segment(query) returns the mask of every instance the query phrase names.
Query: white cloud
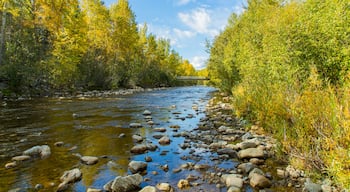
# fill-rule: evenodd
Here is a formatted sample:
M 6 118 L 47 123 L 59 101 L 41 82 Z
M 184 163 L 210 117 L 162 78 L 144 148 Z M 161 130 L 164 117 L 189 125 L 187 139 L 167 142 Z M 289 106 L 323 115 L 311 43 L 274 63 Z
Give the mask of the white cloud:
M 193 1 L 196 1 L 194 0 L 175 0 L 177 5 L 182 6 L 180 5 L 185 5 Z
M 220 32 L 226 25 L 228 17 L 231 13 L 233 11 L 227 8 L 221 9 L 223 8 L 210 9 L 207 7 L 202 6 L 195 9 L 193 9 L 188 12 L 182 12 L 178 13 L 178 17 L 182 23 L 186 25 L 188 27 L 193 31 L 199 34 L 206 35 L 210 36 L 212 38 L 219 34 Z M 237 6 L 237 11 L 240 11 Z
M 205 68 L 206 66 L 207 57 L 205 56 L 194 56 L 191 60 L 190 58 L 190 62 L 195 68 L 195 69 L 199 70 Z
M 190 13 L 182 13 L 184 12 L 178 13 L 178 15 L 179 19 L 186 25 L 195 31 L 203 34 L 208 33 L 209 29 L 209 26 L 211 22 L 211 18 L 208 10 L 204 8 L 200 7 L 191 11 Z
M 196 35 L 196 33 L 192 31 L 186 30 L 181 30 L 177 28 L 174 28 L 173 30 L 176 36 L 181 39 L 186 38 L 190 38 Z

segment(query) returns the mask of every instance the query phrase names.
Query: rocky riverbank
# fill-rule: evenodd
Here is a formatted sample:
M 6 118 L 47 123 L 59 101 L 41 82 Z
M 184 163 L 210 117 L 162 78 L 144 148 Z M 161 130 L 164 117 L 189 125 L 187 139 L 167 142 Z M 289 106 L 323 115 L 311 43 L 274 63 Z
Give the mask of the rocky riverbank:
M 227 191 L 231 192 L 248 191 L 304 191 L 315 192 L 320 191 L 327 192 L 338 191 L 328 181 L 314 182 L 307 178 L 304 172 L 296 169 L 287 164 L 278 161 L 275 156 L 276 142 L 273 138 L 265 134 L 262 128 L 254 125 L 247 129 L 244 121 L 233 116 L 232 109 L 229 103 L 230 97 L 211 98 L 205 110 L 205 116 L 195 128 L 187 131 L 177 125 L 173 125 L 166 128 L 152 127 L 153 135 L 157 142 L 151 142 L 149 138 L 144 138 L 138 134 L 130 135 L 120 134 L 119 139 L 131 136 L 135 145 L 130 147 L 130 152 L 136 156 L 144 154 L 144 160 L 130 160 L 128 167 L 128 175 L 118 176 L 100 188 L 87 188 L 89 192 L 98 191 L 129 192 L 140 191 L 144 192 L 159 191 L 167 192 L 176 191 Z M 74 183 L 79 181 L 85 177 L 80 170 L 83 166 L 94 166 L 99 163 L 105 162 L 109 155 L 96 157 L 92 156 L 84 156 L 73 152 L 78 165 L 74 168 L 63 173 L 58 182 L 52 182 L 49 187 L 41 184 L 35 185 L 34 190 L 45 191 L 52 189 L 59 191 L 69 191 Z M 181 137 L 184 141 L 178 145 L 178 149 L 190 151 L 187 153 L 176 152 L 175 157 L 185 162 L 177 168 L 164 162 L 158 167 L 154 167 L 153 160 L 148 154 L 155 151 L 161 156 L 169 152 L 162 149 Z M 11 161 L 4 166 L 9 169 L 18 167 L 23 161 L 48 158 L 51 154 L 50 145 L 33 146 L 20 156 L 13 157 Z M 174 182 L 160 182 L 156 184 L 151 175 L 159 175 L 168 173 L 175 174 L 182 174 L 183 177 Z M 146 109 L 142 115 L 148 125 L 153 125 L 152 112 Z M 56 142 L 51 147 L 64 148 L 64 142 Z M 192 115 L 183 116 L 180 112 L 178 118 L 183 120 L 190 119 Z M 141 124 L 130 123 L 130 128 L 137 129 Z M 234 166 L 219 166 L 224 162 L 231 162 Z M 190 107 L 199 113 L 201 112 L 197 105 Z M 177 113 L 176 106 L 172 106 L 173 114 Z M 107 164 L 115 164 L 110 159 Z M 209 189 L 205 186 L 215 186 Z M 75 149 L 69 149 L 68 153 Z

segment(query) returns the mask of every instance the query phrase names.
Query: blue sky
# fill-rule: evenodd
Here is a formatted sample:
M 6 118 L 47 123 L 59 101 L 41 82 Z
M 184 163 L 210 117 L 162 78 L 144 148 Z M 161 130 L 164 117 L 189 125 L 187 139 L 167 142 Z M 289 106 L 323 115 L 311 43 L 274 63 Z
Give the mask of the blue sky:
M 149 32 L 154 34 L 158 37 L 166 38 L 170 40 L 172 46 L 184 59 L 188 59 L 195 68 L 198 69 L 205 67 L 205 62 L 209 55 L 206 52 L 205 43 L 206 39 L 211 40 L 225 27 L 228 17 L 234 12 L 239 14 L 243 11 L 243 7 L 245 0 L 129 0 L 129 3 L 136 16 L 137 23 L 141 25 L 147 23 Z M 107 6 L 113 3 L 117 2 L 117 0 L 104 0 Z

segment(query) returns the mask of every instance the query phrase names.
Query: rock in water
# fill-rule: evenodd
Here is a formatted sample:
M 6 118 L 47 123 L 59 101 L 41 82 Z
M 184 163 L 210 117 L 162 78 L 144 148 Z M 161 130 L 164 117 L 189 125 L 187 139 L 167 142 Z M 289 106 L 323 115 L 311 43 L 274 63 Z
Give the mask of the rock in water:
M 140 161 L 131 161 L 128 166 L 130 171 L 134 174 L 137 173 L 141 172 L 147 169 L 147 163 Z
M 58 192 L 63 191 L 68 189 L 69 185 L 69 183 L 73 183 L 77 181 L 81 180 L 82 176 L 82 175 L 81 171 L 77 168 L 67 171 L 65 171 L 63 175 L 60 178 L 60 180 L 63 182 L 58 186 L 57 190 Z
M 147 186 L 145 187 L 140 191 L 138 192 L 157 192 L 157 189 L 155 187 L 151 186 Z
M 190 186 L 189 181 L 184 179 L 183 179 L 179 180 L 179 181 L 177 185 L 179 189 L 183 189 L 191 187 Z
M 77 168 L 67 171 L 65 171 L 63 175 L 60 178 L 60 179 L 62 182 L 71 183 L 78 181 L 82 178 L 82 174 L 80 170 Z
M 146 109 L 143 113 L 144 116 L 148 116 L 152 114 L 151 111 L 147 110 Z
M 141 128 L 142 126 L 142 124 L 138 123 L 132 123 L 128 126 L 131 128 Z
M 131 175 L 123 177 L 119 176 L 114 179 L 111 186 L 110 190 L 113 192 L 130 192 L 140 188 L 140 185 L 143 180 L 143 177 L 139 174 L 133 174 L 135 175 Z
M 25 161 L 30 159 L 32 157 L 27 155 L 22 155 L 20 156 L 16 156 L 11 159 L 14 161 Z
M 170 184 L 166 183 L 160 183 L 156 185 L 156 187 L 159 191 L 166 192 L 174 192 L 174 190 L 172 186 Z
M 164 137 L 160 138 L 158 142 L 160 142 L 158 143 L 162 145 L 166 145 L 170 144 L 170 138 L 167 136 L 162 136 Z
M 50 147 L 47 145 L 43 145 L 41 146 L 35 146 L 23 152 L 23 155 L 33 156 L 37 156 L 37 155 L 41 157 L 42 158 L 48 158 L 46 157 L 50 156 L 51 152 Z
M 97 163 L 98 162 L 98 158 L 97 157 L 89 156 L 85 156 L 81 157 L 81 162 L 87 165 L 93 165 Z

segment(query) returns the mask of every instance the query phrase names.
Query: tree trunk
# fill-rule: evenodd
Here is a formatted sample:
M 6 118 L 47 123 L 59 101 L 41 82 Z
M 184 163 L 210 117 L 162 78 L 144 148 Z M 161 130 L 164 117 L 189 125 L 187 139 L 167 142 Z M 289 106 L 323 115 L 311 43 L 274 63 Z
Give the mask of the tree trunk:
M 0 67 L 3 63 L 3 61 L 5 49 L 5 37 L 6 21 L 6 1 L 4 4 L 2 15 L 1 33 L 0 40 Z

